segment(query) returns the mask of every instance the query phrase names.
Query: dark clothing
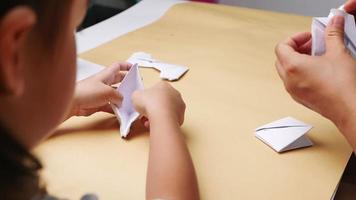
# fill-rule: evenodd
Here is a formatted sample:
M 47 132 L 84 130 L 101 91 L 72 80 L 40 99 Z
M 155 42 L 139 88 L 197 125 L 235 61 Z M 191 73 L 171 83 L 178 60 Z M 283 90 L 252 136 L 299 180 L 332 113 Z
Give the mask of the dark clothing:
M 34 156 L 25 148 L 12 138 L 10 132 L 0 124 L 0 196 L 1 200 L 61 200 L 46 194 L 46 190 L 42 187 L 38 173 L 42 168 L 42 166 L 38 159 Z M 80 199 L 83 200 L 98 200 L 97 196 L 93 194 L 87 194 Z
M 32 197 L 44 194 L 45 192 L 40 187 L 40 183 L 38 175 L 38 172 L 42 167 L 39 161 L 25 148 L 12 138 L 8 130 L 1 125 L 0 126 L 0 195 L 1 199 L 8 200 L 32 199 Z

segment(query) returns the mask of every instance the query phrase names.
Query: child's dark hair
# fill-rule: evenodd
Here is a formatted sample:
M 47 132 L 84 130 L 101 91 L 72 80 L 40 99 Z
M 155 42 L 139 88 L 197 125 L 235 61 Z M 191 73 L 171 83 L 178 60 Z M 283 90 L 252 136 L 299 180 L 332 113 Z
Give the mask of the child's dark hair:
M 56 39 L 58 34 L 67 22 L 70 11 L 70 5 L 72 1 L 70 0 L 59 0 L 61 1 L 55 0 L 0 0 L 0 20 L 12 9 L 19 6 L 26 6 L 34 10 L 37 16 L 37 23 L 35 29 L 40 32 L 42 38 L 48 42 L 48 40 L 52 40 Z
M 40 169 L 42 168 L 41 164 L 36 157 L 14 139 L 6 128 L 2 126 L 0 121 L 0 198 L 5 200 L 42 199 L 46 192 L 41 186 L 40 179 L 38 174 Z M 26 6 L 34 10 L 37 16 L 37 23 L 33 30 L 38 32 L 43 40 L 41 46 L 46 46 L 46 43 L 54 42 L 60 29 L 64 27 L 68 19 L 68 15 L 70 8 L 70 0 L 0 0 L 0 23 L 7 13 L 19 6 Z

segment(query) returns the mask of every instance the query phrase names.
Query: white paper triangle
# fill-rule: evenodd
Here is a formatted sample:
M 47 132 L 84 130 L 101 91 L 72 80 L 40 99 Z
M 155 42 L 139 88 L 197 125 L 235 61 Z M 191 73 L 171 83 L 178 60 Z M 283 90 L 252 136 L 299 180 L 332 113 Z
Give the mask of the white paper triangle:
M 313 127 L 305 123 L 295 119 L 291 117 L 287 117 L 260 127 L 255 130 L 256 137 L 268 145 L 276 151 L 279 152 L 289 151 L 290 150 L 310 146 L 314 144 L 304 135 Z
M 171 64 L 162 62 L 158 60 L 153 59 L 151 55 L 143 52 L 139 52 L 132 54 L 132 56 L 126 61 L 132 64 L 137 63 L 140 67 L 149 68 L 153 68 L 160 71 L 160 76 L 163 80 L 164 79 L 171 81 L 174 81 L 180 79 L 189 69 L 188 67 L 184 66 Z
M 141 90 L 145 88 L 144 87 L 141 76 L 139 72 L 138 65 L 134 64 L 129 71 L 117 89 L 123 97 L 122 105 L 119 108 L 113 105 L 112 106 L 113 109 L 120 122 L 120 132 L 122 137 L 126 137 L 129 134 L 132 123 L 139 117 L 139 113 L 135 110 L 134 106 L 133 106 L 131 98 L 133 93 L 137 90 Z

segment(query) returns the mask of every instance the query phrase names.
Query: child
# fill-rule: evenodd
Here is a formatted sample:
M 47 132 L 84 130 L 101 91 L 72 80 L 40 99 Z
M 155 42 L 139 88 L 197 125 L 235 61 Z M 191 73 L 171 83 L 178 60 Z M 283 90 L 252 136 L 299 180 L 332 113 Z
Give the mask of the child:
M 0 193 L 1 199 L 45 199 L 47 195 L 45 189 L 41 186 L 38 173 L 41 168 L 40 162 L 30 153 L 31 149 L 48 136 L 51 131 L 66 118 L 75 115 L 86 116 L 99 111 L 109 111 L 108 102 L 120 105 L 122 97 L 110 86 L 121 81 L 124 75 L 119 69 L 128 70 L 131 66 L 126 63 L 118 64 L 107 69 L 96 75 L 78 83 L 75 92 L 75 68 L 76 58 L 75 41 L 73 33 L 84 17 L 88 1 L 82 0 L 65 0 L 59 1 L 37 0 L 0 0 L 0 7 L 0 176 Z M 179 93 L 168 84 L 163 81 L 153 87 L 146 90 L 136 92 L 132 98 L 133 103 L 137 110 L 149 120 L 144 123 L 150 127 L 150 146 L 146 192 L 146 199 L 199 199 L 197 183 L 193 165 L 187 148 L 182 137 L 180 127 L 184 120 L 185 105 Z

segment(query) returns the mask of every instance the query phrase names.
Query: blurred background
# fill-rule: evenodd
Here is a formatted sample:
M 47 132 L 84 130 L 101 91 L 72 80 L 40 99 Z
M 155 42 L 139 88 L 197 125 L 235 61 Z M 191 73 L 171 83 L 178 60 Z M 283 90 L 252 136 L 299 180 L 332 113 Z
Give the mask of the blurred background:
M 290 13 L 303 15 L 314 16 L 324 16 L 329 14 L 330 8 L 336 8 L 345 3 L 347 0 L 220 0 L 220 3 L 231 5 L 250 7 L 254 8 L 270 10 Z
M 347 0 L 192 0 L 195 1 L 224 4 L 228 5 L 239 6 L 282 12 L 294 14 L 312 16 L 324 16 L 328 15 L 330 8 L 334 8 L 338 7 L 343 4 Z M 88 27 L 121 12 L 134 5 L 141 0 L 91 0 L 91 2 L 88 13 L 87 17 L 82 25 L 81 29 Z

